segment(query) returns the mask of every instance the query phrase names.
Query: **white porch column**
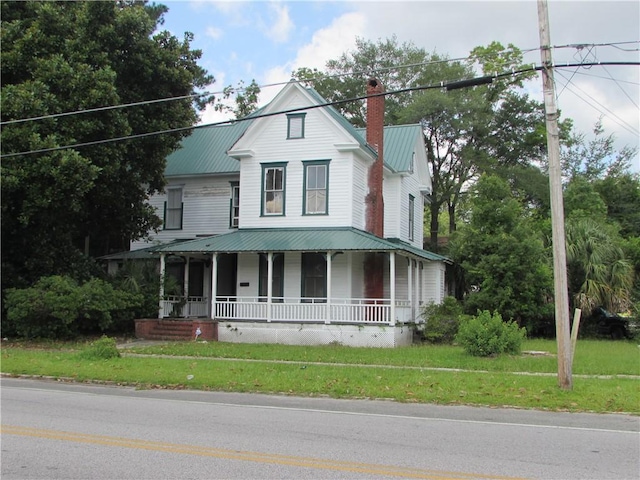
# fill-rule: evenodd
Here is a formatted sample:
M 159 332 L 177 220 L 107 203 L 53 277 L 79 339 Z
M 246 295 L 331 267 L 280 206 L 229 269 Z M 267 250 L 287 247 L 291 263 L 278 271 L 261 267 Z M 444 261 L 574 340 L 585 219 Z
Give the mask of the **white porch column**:
M 161 319 L 164 317 L 164 285 L 166 269 L 165 258 L 165 254 L 161 252 L 160 257 L 160 274 L 159 305 L 159 309 L 158 318 Z
M 424 288 L 423 283 L 424 283 L 423 272 L 423 262 L 419 262 L 418 267 L 417 279 L 418 283 L 418 305 L 421 306 L 424 300 L 423 295 Z
M 187 255 L 186 260 L 184 274 L 184 290 L 183 294 L 184 296 L 184 300 L 186 301 L 185 305 L 183 309 L 182 315 L 187 317 L 190 316 L 190 305 L 188 300 L 189 296 L 189 287 L 190 257 Z
M 407 299 L 409 302 L 410 311 L 413 311 L 413 276 L 412 259 L 407 257 L 408 264 L 407 269 L 408 295 Z
M 326 304 L 326 313 L 325 324 L 331 324 L 331 308 L 332 286 L 332 251 L 327 251 L 326 255 L 327 269 L 327 280 L 326 293 L 327 297 Z
M 414 277 L 414 286 L 415 284 L 412 300 L 412 316 L 411 321 L 413 322 L 419 314 L 419 290 L 420 292 L 418 262 L 419 261 L 415 260 L 411 262 L 413 267 L 412 269 L 412 273 Z
M 267 322 L 271 322 L 272 318 L 272 305 L 273 283 L 273 252 L 268 252 L 267 255 L 267 309 Z
M 395 251 L 391 251 L 389 254 L 390 262 L 390 273 L 389 277 L 390 287 L 390 325 L 395 327 L 396 321 L 395 316 L 396 290 L 395 286 L 396 276 Z
M 217 277 L 218 261 L 217 253 L 212 253 L 211 274 L 211 291 L 210 298 L 211 318 L 215 319 L 216 310 L 217 292 Z

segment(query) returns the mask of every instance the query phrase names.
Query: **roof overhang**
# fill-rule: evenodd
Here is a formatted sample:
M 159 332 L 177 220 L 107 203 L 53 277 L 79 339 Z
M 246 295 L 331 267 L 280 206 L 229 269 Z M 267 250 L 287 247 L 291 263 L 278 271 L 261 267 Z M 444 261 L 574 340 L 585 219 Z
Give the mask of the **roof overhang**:
M 181 255 L 224 253 L 251 253 L 274 252 L 343 252 L 347 251 L 370 252 L 395 252 L 432 261 L 440 261 L 451 263 L 448 258 L 421 249 L 395 239 L 383 239 L 361 230 L 350 227 L 341 228 L 315 228 L 239 229 L 233 232 L 169 245 L 158 246 L 154 249 L 155 253 Z

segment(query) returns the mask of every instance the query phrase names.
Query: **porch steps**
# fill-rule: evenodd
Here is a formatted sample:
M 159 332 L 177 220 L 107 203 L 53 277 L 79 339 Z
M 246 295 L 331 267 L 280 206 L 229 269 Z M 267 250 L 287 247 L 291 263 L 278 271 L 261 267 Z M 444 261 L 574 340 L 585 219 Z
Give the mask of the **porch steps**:
M 163 320 L 154 325 L 145 336 L 146 339 L 151 340 L 163 340 L 170 341 L 193 340 L 193 324 L 191 321 L 169 320 Z
M 178 319 L 169 318 L 165 319 L 135 319 L 135 332 L 136 338 L 146 340 L 181 341 L 195 341 L 198 333 L 198 340 L 205 341 L 217 341 L 218 337 L 218 324 L 215 320 L 203 318 L 183 319 Z

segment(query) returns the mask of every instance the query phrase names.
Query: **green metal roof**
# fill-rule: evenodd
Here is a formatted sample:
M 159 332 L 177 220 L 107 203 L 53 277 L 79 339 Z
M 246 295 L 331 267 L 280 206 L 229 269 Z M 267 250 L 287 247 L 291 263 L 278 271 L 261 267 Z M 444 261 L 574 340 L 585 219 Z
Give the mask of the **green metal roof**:
M 396 251 L 403 251 L 428 260 L 449 261 L 446 258 L 399 241 L 382 239 L 361 230 L 349 227 L 341 228 L 313 228 L 241 229 L 228 233 L 169 245 L 159 246 L 153 250 L 157 253 L 167 253 L 178 254 L 201 253 L 272 252 L 294 251 L 309 252 L 334 251 L 377 251 L 381 252 Z
M 408 125 L 386 126 L 384 129 L 383 147 L 384 151 L 384 163 L 393 173 L 402 172 L 406 172 L 410 170 L 414 150 L 416 135 L 420 138 L 423 134 L 420 124 L 410 124 Z M 366 128 L 357 128 L 357 132 L 364 137 L 366 137 Z
M 206 127 L 196 128 L 190 136 L 182 140 L 180 149 L 172 153 L 167 159 L 165 171 L 165 176 L 236 173 L 240 170 L 239 161 L 227 155 L 227 152 L 244 133 L 252 122 L 251 120 L 246 120 L 229 124 Z
M 190 136 L 182 140 L 181 148 L 171 154 L 167 158 L 165 173 L 166 177 L 196 175 L 238 173 L 240 169 L 240 162 L 226 154 L 245 132 L 252 122 L 265 109 L 263 107 L 250 115 L 250 119 L 235 122 L 228 124 L 205 127 L 196 127 Z M 391 126 L 384 127 L 384 163 L 393 172 L 409 171 L 415 140 L 415 135 L 421 135 L 422 131 L 419 124 Z M 366 128 L 356 128 L 332 106 L 322 107 L 350 134 L 358 141 L 362 148 L 369 150 L 373 156 L 377 155 L 374 149 L 366 143 Z M 326 103 L 325 99 L 311 87 L 306 90 L 317 103 Z

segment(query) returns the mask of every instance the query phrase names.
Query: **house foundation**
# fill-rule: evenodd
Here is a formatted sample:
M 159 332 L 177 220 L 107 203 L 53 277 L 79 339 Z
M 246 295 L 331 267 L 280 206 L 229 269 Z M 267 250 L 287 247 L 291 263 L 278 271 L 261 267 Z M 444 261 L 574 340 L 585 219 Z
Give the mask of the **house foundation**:
M 238 343 L 261 343 L 295 345 L 328 345 L 335 344 L 356 347 L 370 347 L 389 348 L 412 345 L 413 340 L 413 329 L 406 325 L 389 326 L 385 325 L 348 325 L 326 324 L 291 323 L 220 321 L 218 329 L 218 340 L 223 342 Z

